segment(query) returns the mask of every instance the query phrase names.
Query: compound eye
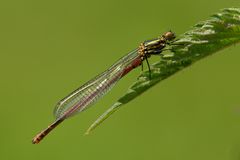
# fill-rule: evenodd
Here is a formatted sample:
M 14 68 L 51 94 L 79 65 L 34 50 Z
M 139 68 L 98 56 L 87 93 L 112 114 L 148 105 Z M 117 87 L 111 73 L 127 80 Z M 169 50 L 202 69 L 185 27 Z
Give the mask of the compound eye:
M 169 31 L 170 32 L 166 32 L 165 37 L 167 40 L 173 40 L 175 38 L 175 34 L 173 32 Z

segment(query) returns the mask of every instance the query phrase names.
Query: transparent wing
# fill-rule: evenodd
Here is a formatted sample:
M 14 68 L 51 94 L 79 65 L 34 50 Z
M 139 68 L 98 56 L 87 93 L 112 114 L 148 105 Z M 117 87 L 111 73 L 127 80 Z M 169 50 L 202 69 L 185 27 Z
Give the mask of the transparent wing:
M 141 61 L 141 59 L 137 51 L 139 51 L 136 49 L 131 52 L 125 56 L 120 59 L 108 69 L 85 84 L 70 94 L 65 98 L 60 101 L 56 106 L 54 112 L 56 119 L 65 118 L 67 118 L 86 109 L 87 108 L 106 94 L 118 81 L 122 76 L 126 74 L 127 67 L 129 71 L 129 69 L 133 62 L 137 61 Z

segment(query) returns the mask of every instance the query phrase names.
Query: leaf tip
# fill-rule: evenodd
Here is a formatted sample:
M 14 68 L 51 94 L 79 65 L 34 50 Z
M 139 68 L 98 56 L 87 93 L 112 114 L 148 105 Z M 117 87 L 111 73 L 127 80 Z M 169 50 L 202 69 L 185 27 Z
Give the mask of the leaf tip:
M 89 132 L 93 132 L 92 131 L 96 126 L 96 124 L 94 122 L 86 131 L 84 134 L 86 136 L 87 136 L 91 133 Z
M 88 136 L 90 133 L 90 131 L 88 129 L 84 134 L 84 136 Z

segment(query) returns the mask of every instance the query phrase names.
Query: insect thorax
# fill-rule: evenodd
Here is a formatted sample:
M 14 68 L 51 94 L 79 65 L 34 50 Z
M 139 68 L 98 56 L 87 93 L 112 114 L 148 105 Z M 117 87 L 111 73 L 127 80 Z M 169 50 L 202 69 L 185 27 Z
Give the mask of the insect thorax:
M 152 55 L 156 55 L 161 53 L 163 48 L 166 46 L 166 39 L 163 37 L 161 37 L 156 39 L 145 41 L 144 42 L 140 44 L 139 49 L 139 54 L 141 55 L 142 59 L 150 57 Z
M 163 49 L 164 48 L 165 48 L 169 41 L 171 41 L 175 38 L 175 34 L 173 32 L 169 31 L 165 33 L 160 37 L 155 39 L 144 41 L 144 42 L 140 44 L 139 49 L 139 51 L 138 51 L 143 61 L 146 58 L 150 57 L 152 55 L 157 55 L 161 53 Z

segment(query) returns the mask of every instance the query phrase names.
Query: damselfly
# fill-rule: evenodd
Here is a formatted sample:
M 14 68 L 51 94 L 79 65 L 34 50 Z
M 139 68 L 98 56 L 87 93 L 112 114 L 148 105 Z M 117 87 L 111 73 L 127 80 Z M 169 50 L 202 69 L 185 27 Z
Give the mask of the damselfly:
M 150 72 L 150 67 L 148 62 L 148 58 L 152 55 L 159 55 L 168 44 L 175 38 L 175 34 L 170 31 L 163 34 L 163 35 L 158 38 L 142 42 L 139 47 L 131 52 L 120 59 L 108 69 L 85 84 L 70 94 L 65 98 L 60 101 L 56 106 L 54 111 L 55 117 L 56 115 L 56 120 L 44 130 L 35 136 L 32 141 L 33 144 L 39 143 L 44 137 L 58 125 L 62 122 L 69 117 L 86 109 L 95 102 L 105 95 L 118 81 L 120 79 L 129 72 L 135 68 L 141 65 L 144 60 L 146 60 Z

